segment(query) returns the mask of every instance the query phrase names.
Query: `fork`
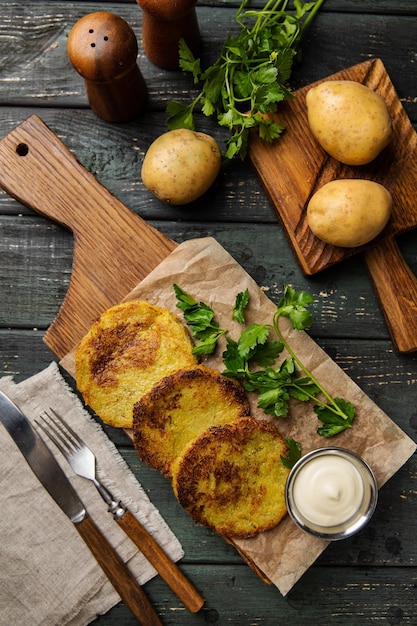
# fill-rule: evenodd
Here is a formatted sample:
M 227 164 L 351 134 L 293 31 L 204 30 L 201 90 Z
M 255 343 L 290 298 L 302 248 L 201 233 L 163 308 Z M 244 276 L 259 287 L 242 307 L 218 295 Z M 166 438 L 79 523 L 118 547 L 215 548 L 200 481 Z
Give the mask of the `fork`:
M 111 493 L 100 481 L 97 476 L 96 465 L 96 457 L 90 448 L 57 412 L 50 408 L 50 413 L 44 411 L 35 422 L 39 427 L 55 445 L 60 451 L 76 474 L 93 482 L 101 496 L 108 506 L 108 511 L 112 513 L 114 518 L 124 531 L 158 572 L 171 589 L 191 612 L 196 612 L 201 609 L 205 601 L 198 591 L 154 538 L 129 510 L 121 502 L 117 502 Z

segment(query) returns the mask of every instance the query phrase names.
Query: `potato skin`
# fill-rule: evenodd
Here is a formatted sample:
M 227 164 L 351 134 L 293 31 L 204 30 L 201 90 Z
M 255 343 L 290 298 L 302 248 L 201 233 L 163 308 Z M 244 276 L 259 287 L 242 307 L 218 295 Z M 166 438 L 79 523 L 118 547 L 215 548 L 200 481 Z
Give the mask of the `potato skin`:
M 177 129 L 165 133 L 157 138 L 150 146 L 143 161 L 141 173 L 143 183 L 153 194 L 163 201 L 175 205 L 181 205 L 189 203 L 201 196 L 212 185 L 220 170 L 221 162 L 221 153 L 217 143 L 214 138 L 206 134 L 185 129 Z
M 307 91 L 306 100 L 309 124 L 313 135 L 327 153 L 342 163 L 349 165 L 364 165 L 375 159 L 378 155 L 388 144 L 392 137 L 392 125 L 388 108 L 384 100 L 375 92 L 364 85 L 354 81 L 325 81 Z
M 307 217 L 310 228 L 316 236 L 326 243 L 342 247 L 356 247 L 366 244 L 377 236 L 387 224 L 392 211 L 392 199 L 388 190 L 383 186 L 373 181 L 358 179 L 342 179 L 329 182 L 317 191 L 311 198 L 307 208 Z

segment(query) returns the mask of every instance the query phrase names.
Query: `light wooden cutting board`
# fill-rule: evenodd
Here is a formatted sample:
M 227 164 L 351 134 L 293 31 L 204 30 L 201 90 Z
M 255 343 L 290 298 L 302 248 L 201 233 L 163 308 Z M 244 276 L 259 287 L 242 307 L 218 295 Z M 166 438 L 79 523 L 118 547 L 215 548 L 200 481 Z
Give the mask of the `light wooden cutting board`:
M 70 352 L 90 327 L 92 323 L 104 310 L 117 303 L 170 253 L 177 245 L 130 210 L 103 186 L 79 163 L 75 157 L 38 116 L 31 116 L 0 141 L 0 186 L 24 205 L 70 229 L 74 237 L 73 267 L 70 284 L 65 298 L 57 315 L 45 335 L 45 343 L 60 359 Z

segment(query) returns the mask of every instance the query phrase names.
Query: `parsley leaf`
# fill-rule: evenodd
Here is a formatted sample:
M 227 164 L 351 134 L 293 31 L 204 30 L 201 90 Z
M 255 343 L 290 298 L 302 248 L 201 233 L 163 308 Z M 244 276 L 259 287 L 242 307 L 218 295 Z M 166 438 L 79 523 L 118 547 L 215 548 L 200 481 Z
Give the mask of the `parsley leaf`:
M 288 285 L 284 287 L 284 293 L 283 297 L 278 304 L 276 317 L 283 316 L 289 318 L 294 329 L 304 330 L 311 326 L 313 319 L 311 312 L 306 307 L 311 304 L 314 300 L 311 295 L 303 291 L 296 292 L 292 286 Z
M 288 0 L 268 0 L 262 9 L 247 9 L 249 0 L 242 0 L 235 17 L 240 30 L 236 36 L 228 35 L 218 58 L 214 64 L 202 72 L 200 60 L 196 59 L 183 39 L 179 43 L 180 69 L 193 75 L 194 84 L 201 83 L 201 90 L 191 104 L 180 108 L 178 102 L 167 104 L 168 129 L 185 128 L 195 129 L 194 110 L 198 104 L 203 114 L 216 119 L 218 124 L 227 128 L 232 132 L 227 142 L 226 158 L 231 159 L 239 155 L 242 159 L 246 156 L 250 129 L 256 128 L 260 137 L 264 140 L 270 142 L 279 137 L 285 127 L 270 116 L 277 112 L 277 103 L 293 97 L 286 84 L 290 78 L 294 62 L 298 58 L 302 39 L 309 25 L 325 0 L 309 2 L 294 0 L 294 11 L 286 11 Z
M 301 444 L 297 441 L 291 438 L 286 438 L 285 442 L 288 447 L 286 454 L 280 456 L 281 460 L 285 467 L 291 469 L 301 457 Z
M 270 366 L 274 364 L 277 358 L 283 349 L 283 344 L 279 342 L 274 339 L 270 339 L 263 344 L 258 344 L 252 354 L 250 358 L 251 362 L 253 362 L 262 367 Z
M 223 362 L 226 368 L 222 375 L 237 378 L 244 378 L 246 375 L 246 371 L 247 361 L 240 355 L 238 348 L 238 343 L 229 337 L 226 337 L 227 347 L 222 356 Z
M 352 427 L 352 423 L 355 415 L 355 410 L 352 404 L 340 398 L 335 398 L 334 401 L 337 406 L 341 409 L 344 415 L 342 416 L 338 415 L 331 411 L 327 405 L 315 406 L 314 409 L 319 419 L 324 425 L 318 428 L 317 432 L 324 437 L 329 438 L 344 431 L 344 430 Z
M 266 325 L 255 324 L 252 324 L 243 331 L 238 342 L 238 348 L 240 355 L 244 358 L 250 358 L 257 346 L 265 344 L 270 332 L 270 327 Z
M 194 79 L 194 83 L 198 83 L 202 74 L 200 60 L 195 58 L 191 51 L 187 45 L 184 39 L 180 39 L 179 44 L 179 63 L 180 69 L 192 73 Z
M 355 407 L 341 398 L 333 398 L 296 355 L 282 334 L 279 325 L 279 318 L 288 317 L 294 329 L 304 330 L 310 326 L 314 320 L 308 307 L 314 300 L 311 295 L 304 291 L 298 291 L 286 284 L 282 298 L 279 302 L 271 325 L 252 324 L 245 329 L 237 342 L 229 340 L 227 348 L 223 355 L 223 360 L 226 367 L 224 375 L 241 379 L 244 389 L 258 393 L 258 407 L 268 414 L 281 418 L 288 417 L 290 400 L 295 399 L 302 402 L 315 401 L 314 410 L 323 425 L 317 429 L 318 434 L 327 437 L 331 437 L 351 427 L 355 414 Z M 279 365 L 274 367 L 275 360 L 284 348 L 290 356 Z M 263 369 L 251 370 L 251 363 L 255 363 Z M 269 338 L 273 330 L 279 341 Z
M 188 325 L 193 336 L 200 341 L 194 347 L 192 352 L 197 356 L 202 356 L 212 354 L 216 348 L 218 339 L 228 331 L 220 328 L 218 322 L 214 320 L 215 313 L 209 306 L 204 303 L 197 301 L 176 284 L 174 284 L 174 291 L 177 298 L 177 302 L 176 306 L 183 311 L 184 318 Z
M 245 322 L 244 310 L 248 304 L 249 300 L 249 290 L 247 289 L 243 292 L 238 293 L 235 299 L 235 303 L 232 312 L 232 318 L 239 322 L 240 324 L 244 324 Z
M 172 130 L 176 129 L 187 128 L 191 130 L 195 129 L 193 113 L 194 108 L 194 104 L 189 105 L 185 105 L 182 103 L 175 101 L 173 101 L 167 104 L 167 111 L 170 117 L 170 127 Z

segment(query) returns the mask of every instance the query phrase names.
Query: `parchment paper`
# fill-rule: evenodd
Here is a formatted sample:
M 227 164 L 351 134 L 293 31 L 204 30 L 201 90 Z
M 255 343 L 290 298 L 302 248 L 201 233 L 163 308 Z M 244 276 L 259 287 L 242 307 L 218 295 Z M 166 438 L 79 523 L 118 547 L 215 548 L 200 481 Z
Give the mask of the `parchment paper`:
M 356 408 L 354 427 L 329 440 L 315 434 L 319 423 L 311 404 L 294 402 L 289 419 L 273 420 L 283 437 L 291 437 L 301 442 L 303 454 L 311 450 L 328 445 L 345 447 L 356 452 L 366 460 L 372 469 L 380 487 L 400 468 L 415 451 L 416 445 L 343 371 L 305 332 L 293 330 L 289 322 L 285 319 L 280 322 L 287 338 L 297 354 L 332 395 L 342 397 L 352 402 Z M 246 312 L 246 323 L 271 323 L 276 307 L 241 266 L 213 238 L 201 238 L 187 241 L 179 246 L 124 299 L 144 299 L 172 311 L 181 317 L 183 313 L 177 308 L 173 285 L 177 284 L 195 298 L 211 306 L 221 327 L 229 329 L 231 338 L 238 339 L 243 327 L 231 319 L 231 313 L 237 293 L 249 288 L 250 302 Z M 277 586 L 282 594 L 286 595 L 297 581 L 322 552 L 329 543 L 300 531 L 287 515 L 277 527 L 254 538 L 232 542 L 245 560 L 265 579 Z M 215 355 L 203 361 L 206 365 L 223 371 L 224 367 L 221 357 L 225 344 L 220 343 Z M 260 419 L 272 419 L 256 408 L 256 396 L 249 393 L 252 415 Z M 74 374 L 73 354 L 62 360 L 67 370 Z

